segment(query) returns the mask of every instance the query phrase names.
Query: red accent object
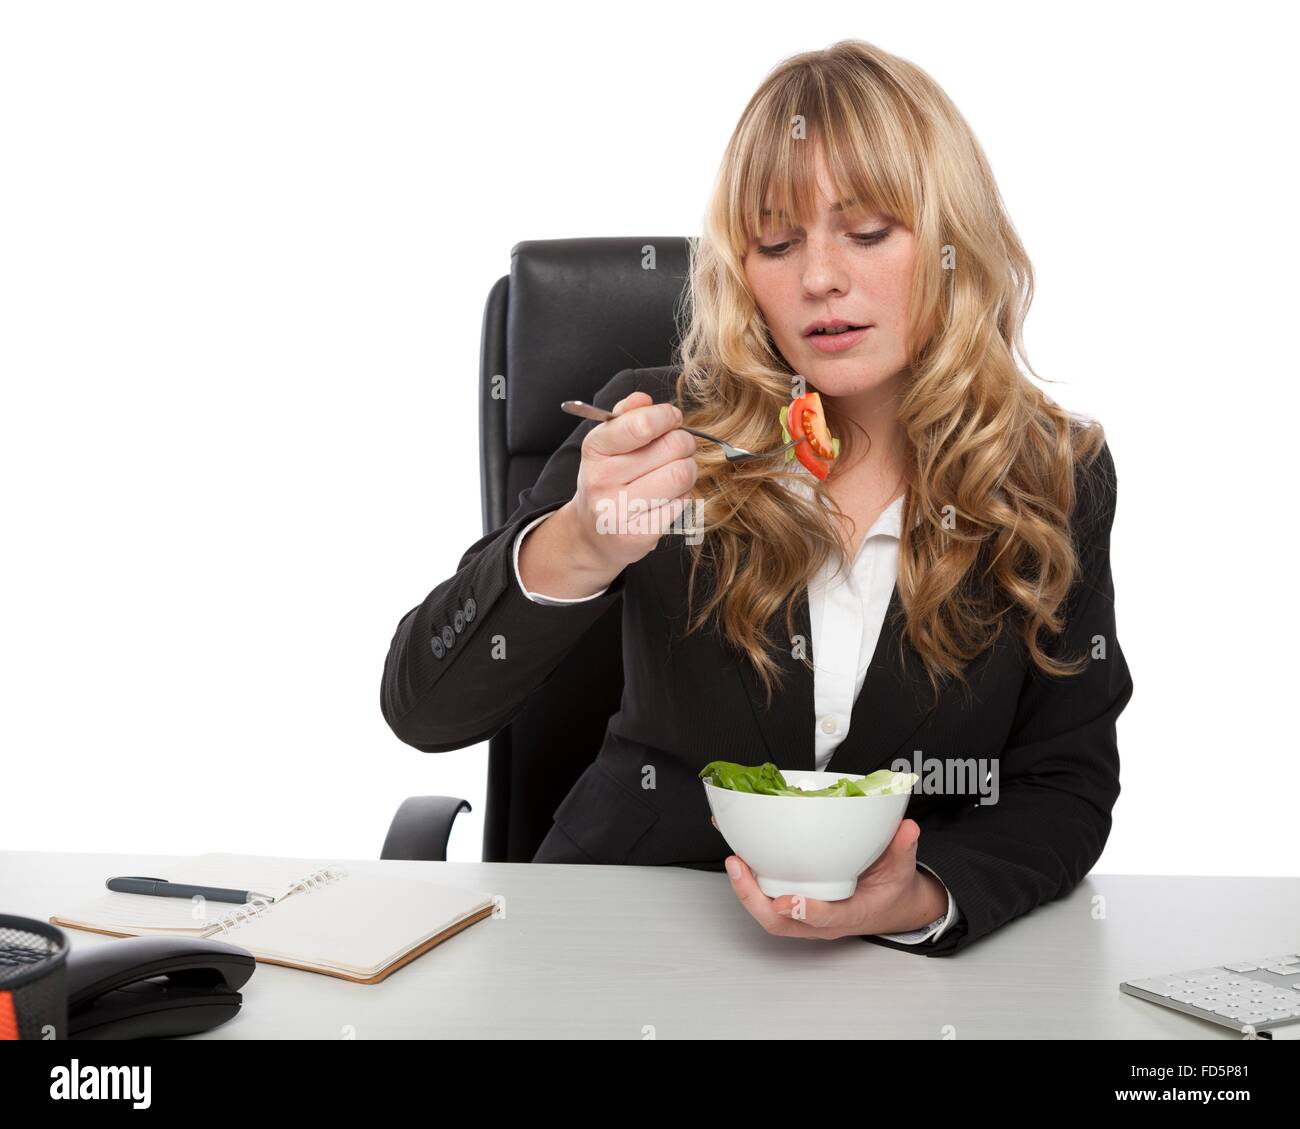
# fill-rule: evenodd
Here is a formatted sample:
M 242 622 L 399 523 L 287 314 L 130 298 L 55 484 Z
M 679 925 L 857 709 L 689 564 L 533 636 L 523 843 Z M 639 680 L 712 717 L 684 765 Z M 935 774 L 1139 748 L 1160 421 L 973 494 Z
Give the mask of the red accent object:
M 808 392 L 796 398 L 792 403 L 787 414 L 787 428 L 793 440 L 807 439 L 805 443 L 799 443 L 794 449 L 799 460 L 817 479 L 824 480 L 828 477 L 831 461 L 835 458 L 818 393 Z
M 18 1040 L 19 1036 L 17 1018 L 13 1004 L 12 992 L 0 992 L 0 1041 L 9 1040 Z

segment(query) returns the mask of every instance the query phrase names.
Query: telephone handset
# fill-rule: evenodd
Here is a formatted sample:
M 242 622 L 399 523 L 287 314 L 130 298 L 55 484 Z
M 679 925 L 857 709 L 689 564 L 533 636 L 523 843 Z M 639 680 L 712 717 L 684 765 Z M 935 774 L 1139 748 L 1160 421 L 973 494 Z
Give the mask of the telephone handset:
M 220 1025 L 236 1015 L 243 1001 L 239 990 L 255 971 L 255 959 L 246 949 L 210 939 L 147 935 L 74 949 L 67 958 L 68 1037 L 76 1039 L 138 1039 L 196 1034 Z

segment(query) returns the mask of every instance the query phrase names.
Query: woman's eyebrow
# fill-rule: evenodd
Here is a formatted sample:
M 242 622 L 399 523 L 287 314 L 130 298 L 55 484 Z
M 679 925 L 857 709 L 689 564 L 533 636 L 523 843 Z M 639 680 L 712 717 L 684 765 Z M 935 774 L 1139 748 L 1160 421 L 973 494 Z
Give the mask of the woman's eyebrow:
M 845 211 L 852 208 L 861 202 L 856 199 L 846 199 L 833 204 L 828 210 L 833 213 Z M 760 218 L 766 218 L 770 217 L 772 213 L 770 209 L 762 209 L 760 212 Z

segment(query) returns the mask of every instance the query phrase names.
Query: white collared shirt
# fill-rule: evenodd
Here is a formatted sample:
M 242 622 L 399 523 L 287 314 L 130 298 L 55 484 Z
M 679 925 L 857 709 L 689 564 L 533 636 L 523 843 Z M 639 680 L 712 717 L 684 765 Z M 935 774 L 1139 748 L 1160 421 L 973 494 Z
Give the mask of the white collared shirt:
M 902 508 L 906 496 L 900 495 L 882 512 L 864 536 L 847 576 L 835 575 L 836 561 L 831 558 L 807 584 L 814 661 L 815 737 L 815 766 L 823 771 L 837 746 L 848 736 L 851 713 L 876 648 L 897 577 Z M 946 914 L 920 929 L 878 936 L 908 944 L 938 939 L 960 916 L 950 890 Z M 528 591 L 520 578 L 518 564 L 520 545 L 529 531 L 552 515 L 553 510 L 529 522 L 515 538 L 513 552 L 515 581 L 530 601 L 545 604 L 572 604 L 603 596 L 608 586 L 585 598 L 557 598 Z M 810 498 L 814 492 L 809 481 L 782 483 Z

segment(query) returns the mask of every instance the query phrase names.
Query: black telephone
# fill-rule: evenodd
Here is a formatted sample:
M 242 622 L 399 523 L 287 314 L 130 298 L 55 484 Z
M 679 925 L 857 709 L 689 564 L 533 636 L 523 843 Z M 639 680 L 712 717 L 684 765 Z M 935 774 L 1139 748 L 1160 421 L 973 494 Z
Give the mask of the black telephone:
M 255 971 L 255 960 L 247 950 L 215 940 L 169 936 L 150 936 L 114 941 L 72 951 L 67 958 L 68 1039 L 132 1039 L 187 1035 L 209 1030 L 232 1018 L 239 1010 L 243 999 L 239 991 Z

